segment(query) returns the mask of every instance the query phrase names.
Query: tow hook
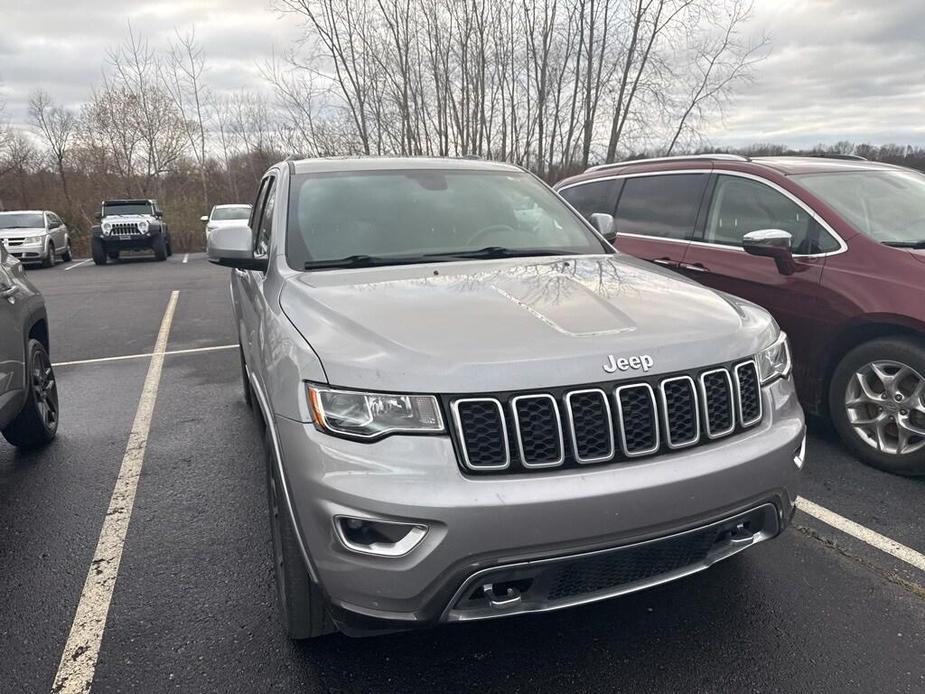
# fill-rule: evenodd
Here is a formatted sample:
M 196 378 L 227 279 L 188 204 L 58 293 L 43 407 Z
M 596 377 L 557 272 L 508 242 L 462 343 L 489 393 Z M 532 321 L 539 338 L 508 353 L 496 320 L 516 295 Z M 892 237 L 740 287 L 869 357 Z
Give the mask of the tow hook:
M 510 607 L 517 604 L 521 601 L 521 592 L 515 587 L 506 587 L 504 596 L 498 595 L 492 583 L 487 583 L 482 586 L 483 592 L 489 603 L 492 608 L 503 609 Z
M 730 531 L 729 540 L 731 545 L 736 546 L 740 546 L 752 544 L 755 533 L 751 532 L 745 525 L 744 523 L 738 523 L 734 529 Z

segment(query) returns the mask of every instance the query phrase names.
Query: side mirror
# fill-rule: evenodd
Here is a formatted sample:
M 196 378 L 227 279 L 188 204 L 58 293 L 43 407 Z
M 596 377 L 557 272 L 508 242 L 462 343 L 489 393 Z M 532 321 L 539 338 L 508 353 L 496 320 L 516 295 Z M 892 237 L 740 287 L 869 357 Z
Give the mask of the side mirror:
M 95 221 L 100 222 L 101 222 L 103 217 L 102 214 L 103 213 L 96 213 L 94 216 Z
M 254 235 L 250 227 L 245 224 L 216 228 L 208 237 L 207 246 L 208 259 L 213 263 L 223 266 L 243 270 L 249 270 L 266 271 L 268 267 L 268 258 L 256 258 L 253 253 L 254 241 Z
M 617 236 L 614 224 L 614 219 L 611 214 L 603 213 L 593 213 L 590 217 L 591 222 L 597 230 L 604 238 L 609 243 L 613 244 L 616 240 Z
M 209 217 L 207 216 L 201 216 L 200 219 L 201 222 L 206 223 L 209 221 Z
M 155 218 L 160 219 L 162 219 L 164 215 L 162 211 L 160 210 L 155 210 L 154 214 Z
M 775 262 L 780 273 L 784 275 L 791 275 L 796 271 L 797 267 L 792 254 L 792 236 L 789 232 L 778 229 L 769 229 L 749 232 L 744 235 L 742 241 L 744 250 L 751 255 L 772 258 Z

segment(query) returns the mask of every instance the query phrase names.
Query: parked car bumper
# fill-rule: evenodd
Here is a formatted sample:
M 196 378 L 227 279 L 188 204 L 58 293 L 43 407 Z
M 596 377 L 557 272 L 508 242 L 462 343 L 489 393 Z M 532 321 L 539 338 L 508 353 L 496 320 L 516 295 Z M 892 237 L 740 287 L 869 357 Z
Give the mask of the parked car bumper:
M 46 239 L 39 242 L 27 244 L 19 244 L 15 245 L 7 244 L 7 250 L 9 254 L 23 262 L 38 262 L 47 259 L 50 248 Z
M 765 419 L 761 424 L 732 438 L 649 459 L 567 471 L 475 478 L 461 473 L 449 437 L 394 436 L 373 444 L 351 442 L 321 434 L 313 425 L 277 416 L 275 426 L 289 494 L 312 572 L 330 600 L 334 618 L 347 633 L 364 633 L 554 609 L 635 590 L 686 575 L 780 533 L 792 516 L 800 470 L 794 459 L 805 439 L 805 424 L 790 380 L 774 383 L 763 391 Z M 656 555 L 675 552 L 679 543 L 706 543 L 695 553 L 645 567 L 643 579 L 610 586 L 586 585 L 567 595 L 549 593 L 556 568 L 621 560 L 608 552 L 619 548 L 637 564 L 652 555 L 634 545 L 659 539 Z M 428 527 L 424 539 L 405 556 L 387 557 L 357 553 L 345 547 L 333 525 L 337 516 L 405 522 Z M 521 598 L 509 605 L 491 605 L 493 596 L 478 595 L 485 584 L 501 585 L 504 596 L 512 586 Z

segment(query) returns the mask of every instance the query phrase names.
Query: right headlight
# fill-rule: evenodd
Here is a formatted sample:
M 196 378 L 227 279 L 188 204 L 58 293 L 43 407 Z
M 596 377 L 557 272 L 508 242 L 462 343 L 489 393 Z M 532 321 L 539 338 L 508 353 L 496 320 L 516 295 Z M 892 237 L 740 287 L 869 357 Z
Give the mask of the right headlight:
M 762 386 L 778 378 L 785 378 L 790 375 L 792 367 L 789 343 L 786 333 L 780 332 L 777 338 L 771 345 L 760 352 L 755 356 L 758 369 L 759 376 Z
M 355 439 L 370 440 L 394 433 L 439 433 L 444 431 L 444 424 L 437 399 L 430 395 L 416 395 L 388 394 L 335 389 L 308 384 L 307 388 L 309 402 L 317 427 L 327 433 Z

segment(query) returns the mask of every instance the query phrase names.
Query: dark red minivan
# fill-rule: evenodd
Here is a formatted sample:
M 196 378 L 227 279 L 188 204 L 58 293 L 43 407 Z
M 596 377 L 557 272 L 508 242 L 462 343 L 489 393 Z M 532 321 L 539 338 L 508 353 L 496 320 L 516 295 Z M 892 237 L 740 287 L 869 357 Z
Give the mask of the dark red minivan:
M 858 159 L 785 157 L 747 158 L 734 155 L 708 155 L 639 161 L 596 167 L 557 184 L 558 193 L 605 232 L 615 232 L 617 249 L 678 271 L 706 285 L 746 298 L 770 310 L 791 340 L 796 382 L 804 406 L 811 412 L 829 415 L 844 441 L 868 464 L 899 474 L 925 475 L 925 175 L 915 171 Z

